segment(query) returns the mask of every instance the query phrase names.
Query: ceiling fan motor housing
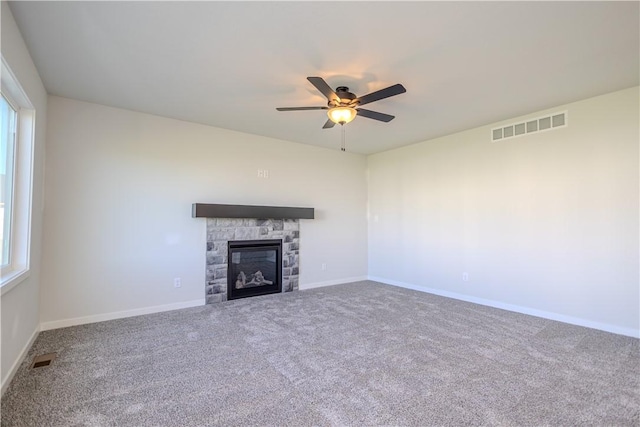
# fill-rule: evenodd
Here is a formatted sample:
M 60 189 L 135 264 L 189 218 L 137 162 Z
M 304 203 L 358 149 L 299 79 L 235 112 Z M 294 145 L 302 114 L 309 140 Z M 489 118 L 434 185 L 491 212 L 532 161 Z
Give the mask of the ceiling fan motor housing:
M 333 105 L 337 106 L 342 105 L 347 105 L 351 104 L 353 100 L 357 98 L 355 94 L 349 92 L 349 88 L 345 86 L 340 86 L 336 88 L 336 94 L 340 100 L 339 104 L 333 102 Z M 331 100 L 328 104 L 332 105 Z

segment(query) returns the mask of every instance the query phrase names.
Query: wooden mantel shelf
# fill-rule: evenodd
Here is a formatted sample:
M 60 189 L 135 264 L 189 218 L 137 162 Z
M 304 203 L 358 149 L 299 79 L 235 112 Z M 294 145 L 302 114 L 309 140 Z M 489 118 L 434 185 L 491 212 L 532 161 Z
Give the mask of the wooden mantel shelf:
M 270 219 L 314 219 L 314 208 L 267 206 L 235 205 L 194 203 L 192 206 L 192 218 L 247 218 Z

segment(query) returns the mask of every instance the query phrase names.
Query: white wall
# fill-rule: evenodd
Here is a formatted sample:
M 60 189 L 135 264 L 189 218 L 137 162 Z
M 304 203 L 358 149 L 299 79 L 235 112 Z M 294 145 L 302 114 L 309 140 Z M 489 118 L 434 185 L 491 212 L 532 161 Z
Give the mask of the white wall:
M 630 335 L 639 335 L 640 310 L 638 253 L 639 219 L 639 91 L 637 87 L 551 109 L 547 112 L 568 110 L 568 127 L 494 143 L 490 143 L 490 128 L 513 123 L 514 119 L 368 157 L 370 218 L 369 231 L 369 276 L 377 280 L 436 292 Z M 462 281 L 463 272 L 469 273 L 469 281 Z
M 2 55 L 20 83 L 36 110 L 36 116 L 32 215 L 30 271 L 29 277 L 1 296 L 0 304 L 1 332 L 1 352 L 0 367 L 3 392 L 8 384 L 7 380 L 11 377 L 31 343 L 35 338 L 39 329 L 39 295 L 41 258 L 43 179 L 47 110 L 47 95 L 39 76 L 7 4 L 4 0 L 1 4 L 1 47 Z
M 141 310 L 152 307 L 204 301 L 205 252 L 206 248 L 205 220 L 191 218 L 191 203 L 212 203 L 311 207 L 316 208 L 316 220 L 301 220 L 300 259 L 300 287 L 367 277 L 366 160 L 364 156 L 340 151 L 324 149 L 56 97 L 49 97 L 49 113 L 44 255 L 44 276 L 41 294 L 41 318 L 44 329 L 105 318 L 107 313 Z M 269 169 L 269 179 L 257 178 L 258 169 Z M 173 288 L 173 277 L 182 277 L 182 288 Z M 321 271 L 322 262 L 327 264 L 327 271 Z

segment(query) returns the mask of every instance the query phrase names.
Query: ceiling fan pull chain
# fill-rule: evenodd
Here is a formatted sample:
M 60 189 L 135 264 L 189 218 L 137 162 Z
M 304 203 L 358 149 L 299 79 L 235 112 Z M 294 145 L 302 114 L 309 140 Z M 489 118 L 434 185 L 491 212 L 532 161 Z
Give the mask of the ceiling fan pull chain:
M 343 125 L 341 125 L 341 151 L 345 152 L 345 126 Z

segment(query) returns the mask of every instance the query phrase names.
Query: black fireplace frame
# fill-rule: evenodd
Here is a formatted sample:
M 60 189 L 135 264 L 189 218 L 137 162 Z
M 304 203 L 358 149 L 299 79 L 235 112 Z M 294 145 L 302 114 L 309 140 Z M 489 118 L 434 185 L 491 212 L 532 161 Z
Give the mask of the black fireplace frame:
M 282 250 L 282 239 L 266 239 L 264 240 L 250 240 L 228 241 L 227 286 L 227 299 L 230 300 L 282 292 Z M 232 274 L 232 251 L 239 249 L 246 252 L 253 250 L 258 251 L 268 249 L 272 249 L 276 250 L 276 279 L 274 284 L 247 288 L 236 289 L 235 286 L 236 277 Z

